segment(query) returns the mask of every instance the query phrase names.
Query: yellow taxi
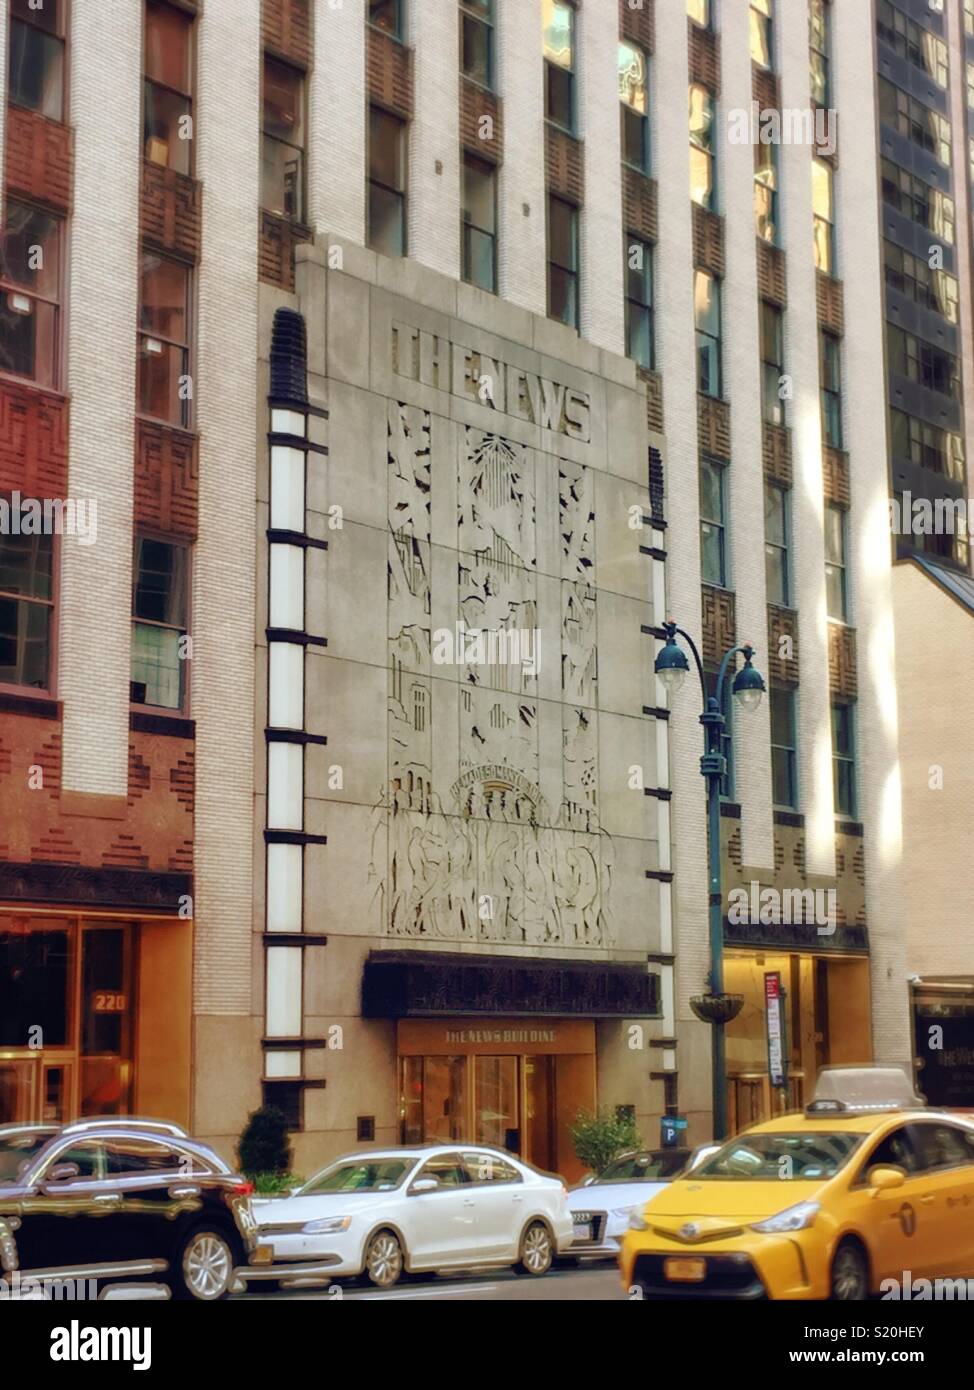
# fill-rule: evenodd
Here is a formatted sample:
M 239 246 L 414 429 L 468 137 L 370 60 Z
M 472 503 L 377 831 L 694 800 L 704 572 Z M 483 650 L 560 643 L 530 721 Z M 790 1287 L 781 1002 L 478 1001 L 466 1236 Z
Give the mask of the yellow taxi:
M 897 1296 L 886 1280 L 896 1281 L 896 1289 L 920 1279 L 974 1277 L 974 1125 L 967 1119 L 925 1109 L 901 1069 L 879 1068 L 824 1068 L 812 1103 L 804 1112 L 786 1114 L 748 1129 L 726 1143 L 690 1173 L 671 1182 L 632 1217 L 619 1254 L 623 1285 L 632 1295 L 652 1299 L 818 1299 L 861 1300 L 879 1292 Z

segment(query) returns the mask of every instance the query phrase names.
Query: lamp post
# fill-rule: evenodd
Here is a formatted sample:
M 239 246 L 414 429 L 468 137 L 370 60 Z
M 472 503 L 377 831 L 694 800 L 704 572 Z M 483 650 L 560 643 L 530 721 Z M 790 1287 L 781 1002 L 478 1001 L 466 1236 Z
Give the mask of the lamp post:
M 663 624 L 667 640 L 656 658 L 655 670 L 672 696 L 680 689 L 689 670 L 688 658 L 676 640 L 677 634 L 685 639 L 692 652 L 700 680 L 703 703 L 700 721 L 704 728 L 705 749 L 699 768 L 707 783 L 708 803 L 709 921 L 711 967 L 707 993 L 689 1000 L 696 1017 L 712 1025 L 713 1138 L 722 1140 L 726 1135 L 725 1049 L 724 1026 L 740 1013 L 744 997 L 723 992 L 723 905 L 720 848 L 720 787 L 727 768 L 721 745 L 726 723 L 723 713 L 723 691 L 729 665 L 738 652 L 744 657 L 744 664 L 733 677 L 732 692 L 743 709 L 751 712 L 758 707 L 766 684 L 752 662 L 753 648 L 747 643 L 727 649 L 720 664 L 715 696 L 708 696 L 702 663 L 697 647 L 688 633 L 671 621 Z

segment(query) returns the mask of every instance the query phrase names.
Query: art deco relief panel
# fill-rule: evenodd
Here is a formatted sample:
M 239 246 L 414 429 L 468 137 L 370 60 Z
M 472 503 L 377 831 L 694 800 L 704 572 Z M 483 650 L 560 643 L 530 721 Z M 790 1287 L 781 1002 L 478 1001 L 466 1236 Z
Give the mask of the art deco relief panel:
M 655 844 L 630 842 L 621 858 L 627 882 L 616 884 L 618 847 L 602 826 L 600 772 L 596 487 L 593 469 L 468 424 L 454 424 L 456 502 L 445 533 L 434 534 L 432 517 L 445 515 L 435 496 L 432 433 L 446 424 L 419 406 L 389 400 L 387 430 L 388 502 L 388 778 L 373 802 L 369 872 L 372 931 L 391 938 L 543 948 L 633 948 L 615 905 L 646 899 L 645 870 L 656 862 Z M 616 736 L 618 716 L 605 715 L 603 738 Z M 633 660 L 639 659 L 638 630 L 633 634 Z

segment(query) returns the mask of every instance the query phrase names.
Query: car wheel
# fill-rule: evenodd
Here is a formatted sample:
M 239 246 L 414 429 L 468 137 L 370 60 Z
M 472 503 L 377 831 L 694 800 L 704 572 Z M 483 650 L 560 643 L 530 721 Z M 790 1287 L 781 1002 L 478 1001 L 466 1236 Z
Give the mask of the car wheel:
M 521 1243 L 520 1259 L 514 1268 L 516 1274 L 538 1277 L 547 1273 L 551 1267 L 555 1253 L 550 1231 L 543 1221 L 535 1221 L 525 1230 Z
M 171 1263 L 170 1287 L 175 1300 L 217 1301 L 226 1298 L 233 1283 L 234 1268 L 239 1262 L 233 1239 L 228 1233 L 218 1227 L 201 1226 L 189 1231 L 184 1237 Z
M 845 1241 L 839 1247 L 833 1259 L 831 1271 L 831 1299 L 837 1301 L 865 1301 L 868 1296 L 868 1267 L 865 1253 L 859 1245 L 852 1241 Z
M 404 1262 L 403 1249 L 397 1236 L 390 1230 L 380 1230 L 371 1237 L 366 1246 L 364 1274 L 371 1285 L 381 1288 L 389 1288 L 395 1285 L 403 1274 Z

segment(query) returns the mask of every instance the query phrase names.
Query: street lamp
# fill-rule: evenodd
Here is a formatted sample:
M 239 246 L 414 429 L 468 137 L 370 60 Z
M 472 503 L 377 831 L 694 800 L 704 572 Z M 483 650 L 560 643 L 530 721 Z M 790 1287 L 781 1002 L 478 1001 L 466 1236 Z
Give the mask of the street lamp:
M 766 685 L 760 673 L 752 664 L 753 649 L 748 643 L 728 649 L 721 662 L 714 696 L 708 696 L 701 657 L 690 635 L 671 621 L 663 624 L 667 640 L 656 658 L 655 671 L 672 696 L 681 688 L 690 669 L 687 656 L 676 640 L 678 634 L 686 640 L 693 655 L 699 675 L 704 708 L 700 718 L 705 730 L 705 750 L 699 766 L 708 786 L 709 917 L 711 966 L 708 993 L 689 1000 L 696 1017 L 712 1025 L 713 1105 L 714 1138 L 723 1140 L 727 1127 L 725 1081 L 725 1049 L 724 1026 L 741 1012 L 743 996 L 723 993 L 723 906 L 720 849 L 720 788 L 727 766 L 721 749 L 725 728 L 722 695 L 728 667 L 738 653 L 744 656 L 744 664 L 735 674 L 731 688 L 742 709 L 753 713 L 760 703 Z

